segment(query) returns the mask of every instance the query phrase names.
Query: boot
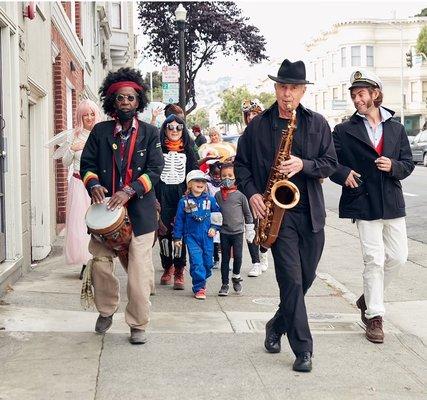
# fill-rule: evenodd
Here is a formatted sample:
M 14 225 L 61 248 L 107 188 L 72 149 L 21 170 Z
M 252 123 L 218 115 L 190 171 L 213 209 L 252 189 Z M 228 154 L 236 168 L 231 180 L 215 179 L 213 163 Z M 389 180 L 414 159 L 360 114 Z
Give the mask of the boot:
M 173 289 L 176 290 L 184 290 L 184 267 L 180 267 L 182 268 L 175 268 L 174 277 L 174 284 Z
M 171 266 L 166 268 L 165 267 L 163 275 L 161 276 L 160 283 L 162 285 L 171 285 L 172 283 L 172 276 L 174 272 L 174 268 L 175 267 Z

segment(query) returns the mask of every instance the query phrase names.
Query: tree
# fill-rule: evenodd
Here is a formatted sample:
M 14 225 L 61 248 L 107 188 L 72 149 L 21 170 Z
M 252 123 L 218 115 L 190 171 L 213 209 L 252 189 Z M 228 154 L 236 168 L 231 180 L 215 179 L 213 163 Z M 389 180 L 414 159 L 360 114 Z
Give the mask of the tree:
M 422 53 L 425 55 L 427 55 L 427 26 L 424 26 L 421 30 L 417 39 L 417 42 L 416 49 L 418 53 Z
M 420 13 L 415 15 L 417 17 L 427 16 L 427 8 L 423 8 L 425 9 L 422 9 Z
M 192 114 L 188 116 L 186 121 L 187 125 L 190 129 L 193 125 L 198 125 L 202 128 L 200 129 L 205 129 L 209 127 L 209 118 L 207 110 L 203 108 L 197 110 Z
M 234 54 L 242 54 L 247 61 L 251 64 L 260 62 L 269 58 L 265 54 L 265 38 L 259 34 L 259 29 L 253 25 L 249 25 L 247 17 L 242 16 L 242 12 L 234 2 L 184 2 L 187 13 L 187 20 L 185 36 L 186 82 L 187 115 L 197 107 L 195 91 L 195 79 L 201 67 L 210 67 L 219 53 L 228 56 Z M 174 2 L 140 2 L 138 6 L 138 18 L 148 38 L 148 43 L 144 50 L 149 58 L 157 62 L 169 65 L 178 65 L 179 51 L 177 30 L 174 13 L 179 3 Z
M 258 95 L 254 95 L 254 97 L 257 97 L 260 101 L 263 104 L 264 108 L 268 108 L 276 101 L 276 97 L 274 93 L 274 92 L 269 93 L 267 92 L 262 92 Z
M 157 101 L 161 102 L 163 97 L 162 81 L 162 77 L 161 72 L 157 71 L 153 71 L 152 73 L 153 95 L 153 101 Z M 150 73 L 146 73 L 144 80 L 144 82 L 150 89 Z
M 246 86 L 241 86 L 241 87 L 226 89 L 220 94 L 223 104 L 219 112 L 219 115 L 222 122 L 229 124 L 237 124 L 239 129 L 239 130 L 243 130 L 243 118 L 241 106 L 242 106 L 242 101 L 253 98 Z

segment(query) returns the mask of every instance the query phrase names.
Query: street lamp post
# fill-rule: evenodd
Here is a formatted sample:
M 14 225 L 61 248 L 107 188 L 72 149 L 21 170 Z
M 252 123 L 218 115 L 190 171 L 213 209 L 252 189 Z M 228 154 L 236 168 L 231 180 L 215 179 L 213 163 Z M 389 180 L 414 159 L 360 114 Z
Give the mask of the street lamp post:
M 178 28 L 179 34 L 179 64 L 180 74 L 179 97 L 179 103 L 185 114 L 186 103 L 185 92 L 185 54 L 184 35 L 185 27 L 187 12 L 181 3 L 180 3 L 175 12 L 175 16 Z

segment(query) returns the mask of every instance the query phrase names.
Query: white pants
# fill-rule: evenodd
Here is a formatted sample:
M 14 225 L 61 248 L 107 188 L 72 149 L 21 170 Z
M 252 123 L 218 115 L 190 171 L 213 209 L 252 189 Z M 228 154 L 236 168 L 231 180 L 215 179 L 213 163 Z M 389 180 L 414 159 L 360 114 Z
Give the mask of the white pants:
M 405 218 L 400 218 L 384 220 L 383 219 L 370 221 L 360 220 L 355 220 L 358 228 L 365 268 L 363 273 L 364 295 L 367 308 L 365 315 L 368 320 L 376 316 L 383 316 L 385 312 L 384 301 L 384 292 L 394 277 L 398 275 L 401 266 L 403 266 L 407 260 L 408 254 L 408 249 Z

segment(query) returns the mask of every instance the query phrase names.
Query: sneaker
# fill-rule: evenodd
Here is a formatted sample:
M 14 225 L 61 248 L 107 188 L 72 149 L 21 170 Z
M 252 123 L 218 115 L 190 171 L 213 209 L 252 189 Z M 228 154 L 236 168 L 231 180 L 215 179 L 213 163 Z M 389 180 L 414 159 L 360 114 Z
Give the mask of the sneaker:
M 232 278 L 233 286 L 234 291 L 238 294 L 241 294 L 242 292 L 242 286 L 240 282 L 242 281 L 242 278 L 238 277 L 240 278 Z
M 218 293 L 218 296 L 228 296 L 229 292 L 229 285 L 227 284 L 223 284 L 221 287 L 221 288 Z
M 219 269 L 220 267 L 220 261 L 215 261 L 213 265 L 212 269 Z
M 260 263 L 254 263 L 251 270 L 248 273 L 248 277 L 257 277 L 261 275 L 262 273 Z
M 201 289 L 194 294 L 194 297 L 199 300 L 205 300 L 206 298 L 206 290 L 207 289 L 203 288 Z
M 260 252 L 260 259 L 261 271 L 264 272 L 268 269 L 268 259 L 267 252 L 265 253 Z

